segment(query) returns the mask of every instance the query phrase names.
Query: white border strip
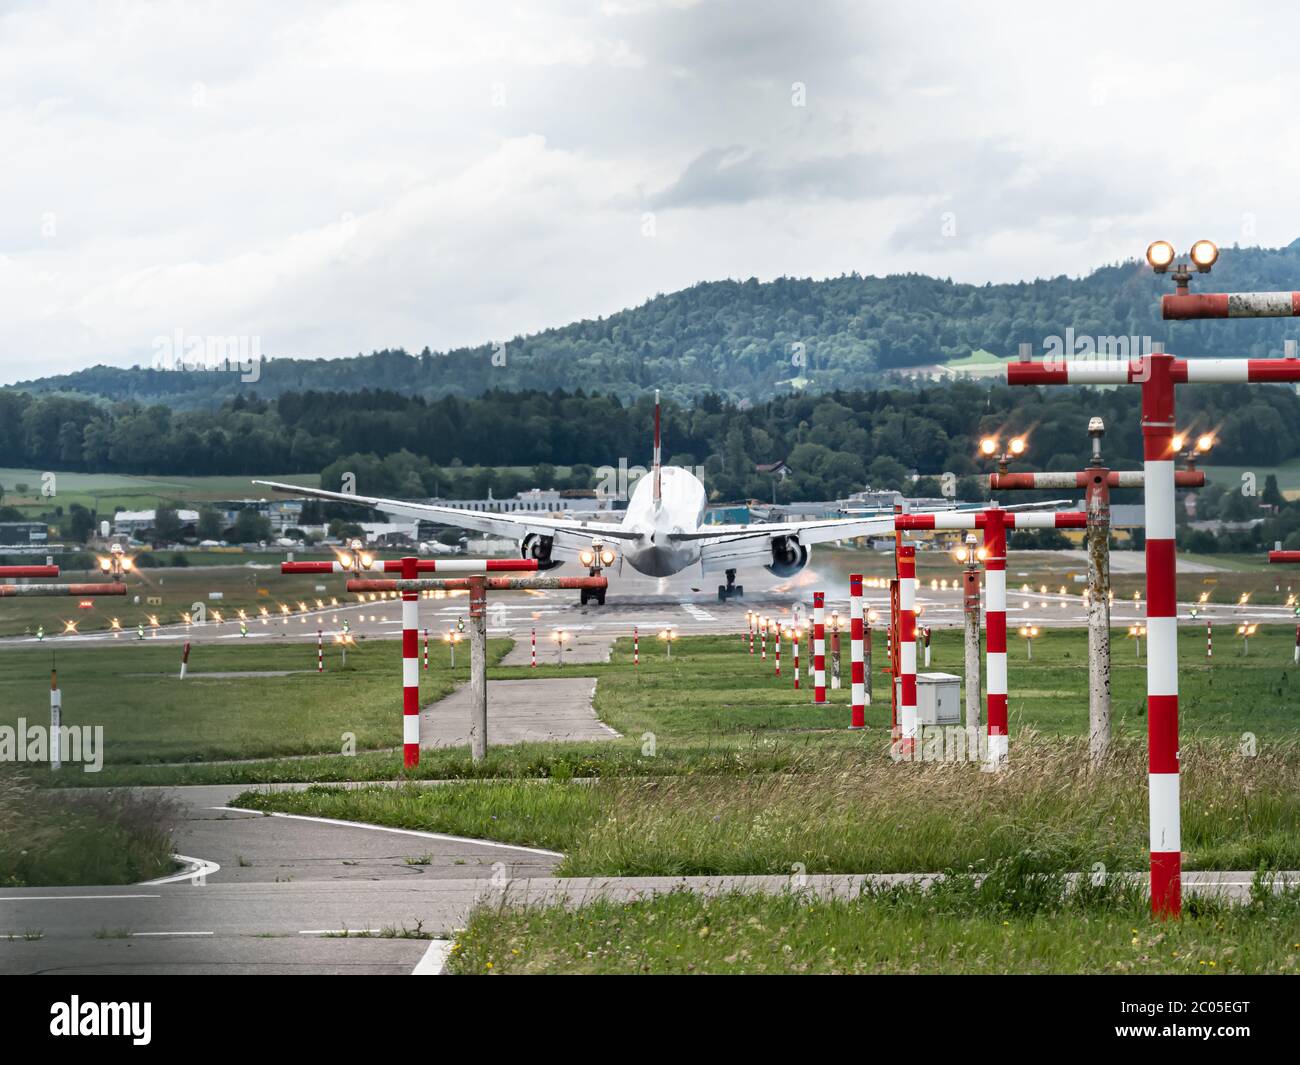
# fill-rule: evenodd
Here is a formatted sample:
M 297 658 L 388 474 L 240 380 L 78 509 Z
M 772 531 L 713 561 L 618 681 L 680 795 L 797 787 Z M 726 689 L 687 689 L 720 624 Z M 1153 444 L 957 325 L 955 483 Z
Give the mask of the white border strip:
M 277 817 L 354 828 L 366 829 L 455 843 L 460 843 L 523 852 L 547 857 L 564 858 L 565 854 L 548 850 L 498 842 L 416 830 L 411 830 L 375 824 L 271 811 L 255 810 L 225 806 L 208 809 Z
M 453 944 L 451 939 L 435 939 L 430 941 L 428 948 L 410 975 L 441 975 Z
M 159 878 L 141 882 L 139 886 L 152 886 L 166 884 L 213 875 L 220 871 L 220 865 L 213 861 L 176 854 L 172 854 L 172 859 L 189 867 L 180 872 Z

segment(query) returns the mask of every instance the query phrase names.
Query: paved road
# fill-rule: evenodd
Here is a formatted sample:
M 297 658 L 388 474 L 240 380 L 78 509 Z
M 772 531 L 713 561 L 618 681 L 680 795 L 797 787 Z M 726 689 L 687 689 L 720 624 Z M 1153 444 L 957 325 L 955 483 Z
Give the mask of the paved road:
M 620 734 L 597 719 L 593 704 L 597 681 L 593 678 L 571 677 L 530 677 L 524 680 L 488 680 L 488 746 L 527 742 L 605 740 L 618 738 Z M 443 699 L 423 709 L 420 716 L 420 743 L 423 748 L 468 746 L 471 696 L 469 685 L 465 685 Z
M 410 973 L 419 966 L 432 947 L 426 939 L 342 937 L 341 932 L 403 930 L 448 935 L 463 922 L 479 892 L 515 878 L 549 874 L 561 857 L 555 853 L 446 836 L 221 809 L 244 788 L 227 786 L 162 789 L 181 804 L 182 821 L 174 836 L 177 853 L 203 860 L 206 872 L 193 880 L 124 887 L 5 889 L 0 892 L 0 936 L 0 969 L 0 973 L 71 972 L 353 972 Z

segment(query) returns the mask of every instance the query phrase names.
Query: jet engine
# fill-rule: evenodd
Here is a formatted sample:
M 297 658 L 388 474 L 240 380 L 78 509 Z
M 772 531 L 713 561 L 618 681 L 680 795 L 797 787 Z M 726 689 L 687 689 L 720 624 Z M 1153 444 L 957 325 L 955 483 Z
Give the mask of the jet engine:
M 558 564 L 552 557 L 554 538 L 550 536 L 534 533 L 529 533 L 520 540 L 521 557 L 527 559 L 537 559 L 541 569 L 548 569 Z
M 810 555 L 810 547 L 801 544 L 795 534 L 773 538 L 771 549 L 772 561 L 764 568 L 778 577 L 787 578 L 795 575 L 807 565 Z

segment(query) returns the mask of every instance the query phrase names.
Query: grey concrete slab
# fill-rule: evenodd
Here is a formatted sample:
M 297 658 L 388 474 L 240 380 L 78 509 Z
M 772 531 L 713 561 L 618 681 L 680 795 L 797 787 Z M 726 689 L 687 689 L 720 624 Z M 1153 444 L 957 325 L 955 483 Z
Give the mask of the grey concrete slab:
M 555 625 L 549 625 L 537 629 L 537 659 L 539 665 L 603 663 L 608 662 L 616 636 L 608 633 L 580 632 L 569 634 L 563 644 L 562 652 L 554 637 Z M 508 633 L 515 639 L 515 645 L 502 660 L 501 665 L 510 666 L 527 666 L 531 664 L 532 644 L 532 629 L 521 630 L 516 629 Z
M 428 951 L 429 942 L 422 939 L 296 936 L 151 937 L 103 938 L 0 942 L 0 973 L 11 975 L 250 975 L 273 974 L 331 975 L 410 975 Z
M 525 742 L 606 740 L 619 737 L 617 732 L 597 719 L 593 704 L 596 682 L 594 678 L 530 678 L 523 680 L 488 680 L 487 685 L 488 713 L 488 743 L 492 746 Z M 470 715 L 470 690 L 465 686 L 421 711 L 421 747 L 467 746 Z

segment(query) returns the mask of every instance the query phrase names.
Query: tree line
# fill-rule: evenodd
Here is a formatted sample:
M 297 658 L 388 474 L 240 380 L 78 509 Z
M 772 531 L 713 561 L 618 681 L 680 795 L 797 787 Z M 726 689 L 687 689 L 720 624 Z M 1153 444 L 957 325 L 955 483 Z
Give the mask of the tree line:
M 864 276 L 854 273 L 821 280 L 785 277 L 762 283 L 756 279 L 707 282 L 650 299 L 640 306 L 528 335 L 444 352 L 387 349 L 345 358 L 274 358 L 261 365 L 255 386 L 230 373 L 102 366 L 23 383 L 21 389 L 172 406 L 212 408 L 255 388 L 263 397 L 312 392 L 361 392 L 369 386 L 429 399 L 535 387 L 616 395 L 626 402 L 656 386 L 680 402 L 714 393 L 733 401 L 761 402 L 797 391 L 825 392 L 881 384 L 887 376 L 937 364 L 981 350 L 1012 356 L 1023 341 L 1042 351 L 1053 337 L 1142 337 L 1160 340 L 1179 355 L 1252 356 L 1279 354 L 1291 328 L 1286 320 L 1256 319 L 1175 323 L 1160 321 L 1159 296 L 1172 288 L 1139 261 L 1102 266 L 1084 276 L 974 286 L 919 274 Z M 1300 241 L 1283 248 L 1225 248 L 1210 277 L 1196 279 L 1195 288 L 1208 291 L 1290 290 L 1300 286 Z

